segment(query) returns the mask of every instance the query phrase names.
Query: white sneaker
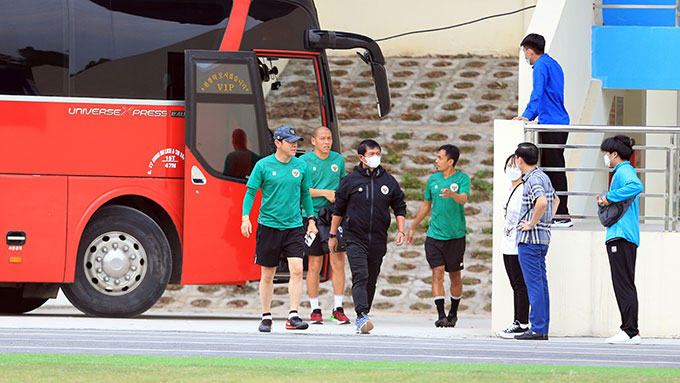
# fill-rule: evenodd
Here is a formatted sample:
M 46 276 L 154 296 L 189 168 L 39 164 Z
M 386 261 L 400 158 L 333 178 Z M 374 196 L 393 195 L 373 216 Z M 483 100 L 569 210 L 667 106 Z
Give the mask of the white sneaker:
M 525 332 L 529 329 L 529 326 L 520 324 L 516 319 L 514 322 L 505 329 L 496 333 L 497 336 L 504 339 L 514 339 L 515 336 L 521 334 Z
M 607 338 L 606 342 L 612 344 L 640 344 L 641 342 L 641 338 L 639 334 L 633 337 L 629 337 L 627 333 L 623 331 L 621 331 L 616 335 L 612 337 L 608 338 Z
M 551 223 L 551 228 L 568 228 L 573 226 L 573 222 L 569 219 L 561 219 L 559 220 L 553 220 L 552 225 Z

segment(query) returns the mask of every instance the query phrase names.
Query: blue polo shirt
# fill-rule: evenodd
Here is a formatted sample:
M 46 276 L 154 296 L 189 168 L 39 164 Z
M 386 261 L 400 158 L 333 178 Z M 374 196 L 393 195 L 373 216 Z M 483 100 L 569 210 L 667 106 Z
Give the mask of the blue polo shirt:
M 643 185 L 637 175 L 635 170 L 629 161 L 624 161 L 614 168 L 611 184 L 608 192 L 606 196 L 610 202 L 619 202 L 634 197 L 635 199 L 621 218 L 606 230 L 606 241 L 617 238 L 621 238 L 627 241 L 639 246 L 640 241 L 639 220 L 639 203 L 638 196 L 643 190 Z
M 568 125 L 570 121 L 568 114 L 564 106 L 564 75 L 560 64 L 546 53 L 543 53 L 536 61 L 533 66 L 533 88 L 529 102 L 522 116 L 530 120 L 534 120 L 537 116 L 539 124 L 545 124 Z

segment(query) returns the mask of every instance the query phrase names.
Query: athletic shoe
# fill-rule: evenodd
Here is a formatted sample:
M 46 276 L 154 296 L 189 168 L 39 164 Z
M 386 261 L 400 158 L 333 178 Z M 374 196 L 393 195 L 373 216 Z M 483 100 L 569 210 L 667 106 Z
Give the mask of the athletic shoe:
M 374 327 L 367 314 L 362 314 L 356 318 L 356 324 L 357 334 L 369 334 L 370 332 Z
M 434 323 L 435 327 L 440 328 L 448 327 L 449 323 L 448 318 L 446 317 L 438 319 Z
M 616 335 L 607 339 L 606 342 L 612 344 L 631 344 L 635 345 L 641 343 L 641 338 L 639 334 L 631 338 L 625 331 L 621 331 Z
M 314 309 L 311 314 L 310 317 L 310 323 L 313 324 L 323 324 L 322 313 L 321 309 Z
M 272 322 L 272 320 L 270 319 L 263 319 L 260 323 L 258 329 L 261 332 L 271 332 Z
M 340 325 L 346 324 L 350 324 L 351 322 L 349 318 L 344 314 L 344 309 L 341 307 L 339 307 L 335 309 L 331 315 L 330 320 L 336 322 Z
M 521 340 L 548 340 L 548 334 L 541 334 L 534 332 L 531 330 L 527 330 L 521 334 L 515 336 L 514 339 Z
M 305 322 L 298 316 L 294 316 L 294 317 L 289 318 L 286 323 L 286 329 L 293 330 L 302 330 L 307 329 L 309 325 Z
M 505 329 L 496 333 L 498 337 L 506 339 L 513 339 L 517 335 L 524 333 L 528 330 L 528 326 L 523 327 L 517 319 L 512 324 Z
M 450 327 L 451 328 L 455 327 L 458 319 L 457 316 L 449 317 L 447 315 L 447 319 L 448 323 L 446 327 Z
M 569 219 L 560 219 L 558 220 L 553 220 L 551 226 L 551 227 L 556 228 L 568 228 L 573 226 L 573 222 Z

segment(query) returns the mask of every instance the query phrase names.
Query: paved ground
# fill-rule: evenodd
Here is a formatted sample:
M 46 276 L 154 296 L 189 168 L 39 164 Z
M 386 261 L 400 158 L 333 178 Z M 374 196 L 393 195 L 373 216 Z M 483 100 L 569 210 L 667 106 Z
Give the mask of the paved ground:
M 237 317 L 183 313 L 179 314 L 155 311 L 136 319 L 113 319 L 85 317 L 72 310 L 43 309 L 29 315 L 0 317 L 0 353 L 52 353 L 75 354 L 189 356 L 316 359 L 479 363 L 652 367 L 680 368 L 680 340 L 645 339 L 644 344 L 639 346 L 615 346 L 604 344 L 603 339 L 591 338 L 551 338 L 548 342 L 501 340 L 490 336 L 489 319 L 462 318 L 456 329 L 435 329 L 430 318 L 415 316 L 386 316 L 374 318 L 376 328 L 371 335 L 355 335 L 353 326 L 338 326 L 331 323 L 312 327 L 308 331 L 292 332 L 284 330 L 284 318 L 276 318 L 273 334 L 257 334 L 258 317 Z M 329 352 L 338 348 L 345 352 Z

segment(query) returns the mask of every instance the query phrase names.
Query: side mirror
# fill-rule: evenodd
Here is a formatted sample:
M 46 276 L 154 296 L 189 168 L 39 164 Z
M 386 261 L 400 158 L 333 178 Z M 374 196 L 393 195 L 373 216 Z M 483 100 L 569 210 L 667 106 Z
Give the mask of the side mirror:
M 363 61 L 371 65 L 372 74 L 375 85 L 376 97 L 378 109 L 378 115 L 381 117 L 388 115 L 391 109 L 389 85 L 385 68 L 385 60 L 381 50 L 377 43 L 368 37 L 352 33 L 332 31 L 316 30 L 307 30 L 305 37 L 305 46 L 309 49 L 344 49 L 363 48 L 367 50 L 362 54 L 359 54 Z

